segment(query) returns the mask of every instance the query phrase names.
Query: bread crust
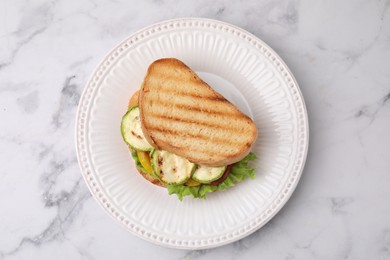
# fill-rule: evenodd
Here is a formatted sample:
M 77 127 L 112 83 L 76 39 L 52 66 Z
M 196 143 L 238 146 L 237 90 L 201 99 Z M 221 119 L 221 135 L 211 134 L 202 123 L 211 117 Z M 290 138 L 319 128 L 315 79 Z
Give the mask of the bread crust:
M 141 88 L 138 100 L 140 111 L 141 127 L 146 139 L 154 148 L 167 151 L 183 157 L 196 164 L 212 166 L 220 166 L 232 164 L 244 158 L 250 151 L 257 138 L 257 129 L 255 123 L 247 116 L 197 76 L 198 75 L 182 62 L 173 58 L 165 58 L 153 62 L 148 69 Z
M 142 177 L 148 181 L 154 184 L 155 185 L 162 187 L 166 187 L 166 184 L 161 181 L 158 179 L 154 177 L 149 174 L 142 172 L 142 170 L 140 170 L 137 166 L 136 168 L 137 170 Z

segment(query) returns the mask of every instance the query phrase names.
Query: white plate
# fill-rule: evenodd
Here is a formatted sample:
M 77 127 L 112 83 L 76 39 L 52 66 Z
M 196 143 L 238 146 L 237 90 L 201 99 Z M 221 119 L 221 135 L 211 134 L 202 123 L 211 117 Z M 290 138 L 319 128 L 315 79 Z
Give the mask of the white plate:
M 132 233 L 151 242 L 164 246 L 185 249 L 211 248 L 235 241 L 257 230 L 272 218 L 284 205 L 297 185 L 304 165 L 308 144 L 308 121 L 305 105 L 297 83 L 288 68 L 272 49 L 253 35 L 233 25 L 209 19 L 191 18 L 165 21 L 142 30 L 130 36 L 107 55 L 90 78 L 81 98 L 77 115 L 77 152 L 82 174 L 92 194 L 106 212 L 121 223 Z M 186 198 L 181 203 L 175 195 L 170 196 L 165 189 L 153 185 L 143 179 L 136 171 L 134 163 L 120 133 L 120 121 L 127 108 L 129 97 L 139 88 L 150 62 L 163 57 L 174 57 L 180 59 L 197 72 L 207 82 L 255 120 L 259 131 L 259 137 L 253 149 L 259 158 L 254 164 L 257 177 L 253 180 L 247 180 L 226 191 L 209 194 L 206 200 Z

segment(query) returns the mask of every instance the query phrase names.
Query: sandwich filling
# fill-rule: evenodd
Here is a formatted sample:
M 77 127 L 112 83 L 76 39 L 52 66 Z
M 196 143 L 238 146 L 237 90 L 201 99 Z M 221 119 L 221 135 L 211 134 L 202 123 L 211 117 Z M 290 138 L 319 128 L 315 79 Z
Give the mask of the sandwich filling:
M 213 89 L 205 82 L 190 68 L 181 61 L 173 58 L 163 58 L 153 62 L 149 67 L 140 90 L 133 94 L 129 102 L 128 109 L 122 120 L 121 131 L 124 140 L 130 148 L 138 170 L 145 179 L 157 185 L 167 188 L 169 194 L 176 194 L 181 201 L 184 196 L 191 195 L 196 198 L 205 198 L 208 193 L 216 191 L 223 191 L 248 178 L 255 178 L 254 170 L 250 166 L 250 161 L 256 159 L 255 153 L 249 152 L 257 138 L 257 128 L 253 120 L 243 113 L 234 105 Z
M 133 159 L 135 160 L 136 166 L 141 172 L 148 175 L 149 179 L 159 180 L 166 185 L 169 194 L 176 194 L 181 201 L 184 196 L 192 195 L 195 198 L 205 198 L 208 193 L 216 191 L 223 191 L 246 179 L 247 177 L 255 178 L 254 169 L 249 167 L 249 162 L 257 157 L 251 152 L 245 158 L 238 162 L 227 166 L 214 167 L 195 164 L 182 157 L 163 150 L 156 150 L 149 144 L 142 131 L 139 113 L 139 109 L 137 104 L 131 104 L 129 110 L 123 117 L 121 125 L 121 130 L 123 138 L 130 148 Z

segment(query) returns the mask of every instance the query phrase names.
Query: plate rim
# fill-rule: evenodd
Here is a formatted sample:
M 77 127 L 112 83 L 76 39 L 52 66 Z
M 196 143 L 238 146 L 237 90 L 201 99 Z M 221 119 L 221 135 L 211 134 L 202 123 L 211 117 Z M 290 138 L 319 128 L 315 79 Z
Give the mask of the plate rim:
M 76 113 L 75 138 L 76 153 L 81 174 L 90 192 L 99 205 L 109 216 L 119 222 L 132 234 L 147 241 L 157 245 L 171 248 L 187 250 L 195 250 L 212 248 L 225 245 L 241 239 L 257 231 L 271 220 L 284 206 L 289 201 L 299 182 L 306 162 L 309 145 L 309 122 L 307 110 L 301 90 L 294 76 L 289 68 L 277 53 L 263 41 L 259 38 L 251 33 L 235 25 L 225 22 L 213 19 L 197 17 L 181 17 L 183 18 L 170 19 L 157 22 L 142 28 L 131 34 L 114 47 L 104 56 L 93 70 L 85 84 L 81 94 Z M 82 136 L 88 132 L 85 121 L 88 108 L 85 109 L 86 105 L 91 105 L 92 94 L 87 92 L 97 86 L 99 81 L 109 67 L 109 58 L 115 63 L 115 57 L 119 56 L 118 50 L 127 44 L 127 48 L 132 48 L 128 42 L 132 39 L 136 38 L 146 32 L 151 35 L 150 30 L 154 28 L 160 28 L 159 33 L 169 32 L 173 27 L 169 26 L 178 23 L 184 23 L 186 27 L 190 29 L 199 27 L 192 23 L 203 23 L 211 25 L 216 29 L 229 28 L 233 29 L 232 34 L 242 35 L 241 39 L 250 42 L 258 44 L 257 48 L 259 52 L 263 51 L 278 70 L 280 73 L 280 67 L 285 73 L 281 75 L 283 79 L 288 78 L 289 86 L 295 90 L 302 104 L 302 109 L 301 113 L 303 120 L 304 130 L 303 128 L 304 137 L 298 141 L 305 141 L 302 149 L 294 162 L 300 159 L 299 169 L 295 171 L 292 182 L 290 172 L 287 181 L 289 187 L 283 187 L 284 198 L 275 206 L 273 201 L 265 210 L 267 213 L 265 217 L 261 218 L 261 222 L 255 225 L 249 225 L 250 229 L 239 232 L 233 232 L 225 239 L 208 239 L 205 244 L 199 245 L 184 240 L 180 243 L 176 238 L 173 244 L 167 235 L 161 235 L 162 239 L 153 238 L 145 234 L 148 232 L 140 232 L 135 225 L 130 222 L 110 205 L 99 191 L 94 182 L 94 177 L 88 169 L 89 165 L 88 161 L 83 159 L 88 141 Z M 86 165 L 82 163 L 86 161 Z

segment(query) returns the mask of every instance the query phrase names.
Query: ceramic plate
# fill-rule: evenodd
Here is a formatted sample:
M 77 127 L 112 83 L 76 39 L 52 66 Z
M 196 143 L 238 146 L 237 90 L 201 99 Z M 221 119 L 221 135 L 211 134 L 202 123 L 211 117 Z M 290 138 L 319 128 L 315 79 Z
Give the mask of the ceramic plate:
M 78 158 L 82 174 L 92 194 L 105 211 L 132 233 L 144 239 L 162 246 L 185 249 L 211 248 L 238 240 L 259 229 L 279 211 L 289 198 L 298 183 L 305 161 L 308 144 L 308 122 L 305 104 L 296 81 L 286 65 L 276 53 L 257 37 L 235 26 L 219 21 L 195 18 L 164 21 L 143 29 L 127 38 L 107 55 L 92 75 L 85 88 L 78 108 L 76 129 Z M 121 118 L 126 111 L 129 98 L 140 86 L 150 62 L 163 57 L 174 57 L 181 60 L 198 73 L 201 78 L 254 119 L 260 135 L 253 149 L 258 158 L 253 165 L 256 170 L 256 179 L 247 180 L 226 191 L 209 194 L 206 200 L 187 198 L 180 202 L 175 195 L 169 196 L 166 189 L 155 186 L 144 180 L 136 170 L 128 149 L 121 138 L 120 127 Z

